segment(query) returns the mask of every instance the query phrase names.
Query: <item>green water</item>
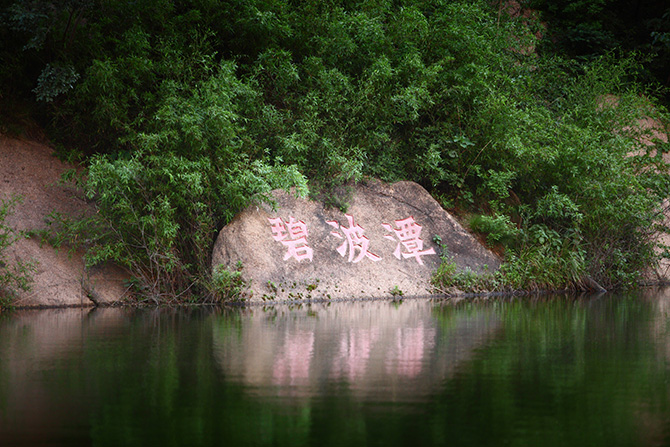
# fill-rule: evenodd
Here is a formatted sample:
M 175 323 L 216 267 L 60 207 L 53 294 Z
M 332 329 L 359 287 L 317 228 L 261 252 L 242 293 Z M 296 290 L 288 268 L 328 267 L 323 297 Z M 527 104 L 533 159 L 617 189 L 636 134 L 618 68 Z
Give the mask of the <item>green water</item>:
M 257 446 L 432 446 L 627 446 L 670 445 L 670 315 L 670 289 L 594 297 L 521 298 L 457 303 L 432 300 L 406 300 L 402 302 L 359 302 L 293 307 L 178 310 L 95 309 L 22 312 L 0 318 L 0 446 Z

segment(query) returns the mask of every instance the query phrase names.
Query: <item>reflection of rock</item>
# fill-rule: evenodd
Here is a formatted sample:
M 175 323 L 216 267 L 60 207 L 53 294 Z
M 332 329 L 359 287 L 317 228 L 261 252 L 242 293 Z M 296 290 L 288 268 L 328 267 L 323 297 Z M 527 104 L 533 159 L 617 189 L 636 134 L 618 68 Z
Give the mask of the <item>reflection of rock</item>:
M 473 270 L 497 269 L 500 263 L 496 256 L 482 246 L 417 183 L 401 182 L 389 185 L 377 181 L 355 186 L 346 215 L 337 210 L 324 208 L 322 204 L 305 199 L 298 199 L 283 191 L 275 191 L 276 211 L 266 205 L 247 208 L 220 232 L 213 253 L 213 267 L 222 264 L 231 269 L 242 262 L 244 275 L 251 280 L 252 299 L 284 299 L 374 297 L 388 296 L 395 287 L 406 295 L 426 295 L 430 289 L 430 276 L 440 263 L 439 248 L 432 239 L 437 234 L 460 269 L 469 268 Z
M 81 414 L 77 407 L 83 403 L 75 401 L 53 403 L 50 398 L 58 394 L 53 383 L 43 381 L 38 374 L 59 368 L 81 355 L 89 337 L 123 331 L 127 323 L 127 310 L 107 308 L 103 309 L 66 309 L 31 311 L 18 311 L 9 318 L 0 321 L 0 357 L 2 364 L 0 370 L 0 391 L 9 390 L 8 394 L 0 396 L 0 407 L 11 408 L 11 414 L 4 418 L 0 418 L 0 431 L 3 435 L 3 445 L 14 445 L 13 441 L 25 445 L 41 445 L 49 442 L 49 436 L 61 429 L 64 422 L 71 423 L 73 414 Z M 34 427 L 29 433 L 21 433 L 18 440 L 7 439 L 14 430 Z
M 304 383 L 308 381 L 310 373 L 310 361 L 313 355 L 314 337 L 314 333 L 309 331 L 295 333 L 291 335 L 284 334 L 284 338 L 281 351 L 275 356 L 272 370 L 273 374 L 273 383 L 280 385 L 294 385 Z
M 333 360 L 332 373 L 332 377 L 338 379 L 342 378 L 352 382 L 362 377 L 366 370 L 372 348 L 379 337 L 379 328 L 362 328 L 357 331 L 349 331 L 342 334 L 340 341 L 339 350 Z
M 670 313 L 670 288 L 666 287 L 664 288 L 649 288 L 644 295 L 648 299 L 652 300 L 656 309 L 653 327 L 654 338 L 658 341 L 658 349 L 663 352 L 665 358 L 670 362 L 670 326 L 668 325 Z
M 655 347 L 659 357 L 664 360 L 666 366 L 670 361 L 670 328 L 668 324 L 670 312 L 670 287 L 648 287 L 640 291 L 636 299 L 642 301 L 652 309 L 651 320 L 647 322 L 638 333 L 645 333 L 648 327 L 649 333 L 644 335 Z M 638 434 L 637 445 L 651 446 L 668 444 L 668 422 L 667 412 L 661 412 L 655 407 L 654 402 L 646 399 L 640 399 L 635 405 L 634 417 L 638 428 Z M 658 394 L 659 401 L 670 400 L 670 395 L 663 396 Z M 646 368 L 653 372 L 653 364 L 645 362 Z
M 383 301 L 310 305 L 299 309 L 277 306 L 270 309 L 248 308 L 241 317 L 221 316 L 213 324 L 215 357 L 226 377 L 244 384 L 251 393 L 259 389 L 258 395 L 268 395 L 264 388 L 282 386 L 282 395 L 307 398 L 324 386 L 333 383 L 344 385 L 359 398 L 402 400 L 420 399 L 442 383 L 460 363 L 470 357 L 474 349 L 489 338 L 497 323 L 490 308 L 483 307 L 474 312 L 459 314 L 458 310 L 452 310 L 448 329 L 441 326 L 432 314 L 435 304 L 425 300 L 406 300 L 399 306 Z
M 92 327 L 94 333 L 104 333 L 123 326 L 127 320 L 126 315 L 128 310 L 116 308 L 71 308 L 65 309 L 17 311 L 5 320 L 0 320 L 0 357 L 3 361 L 3 367 L 9 364 L 17 366 L 8 370 L 17 370 L 17 377 L 21 376 L 24 368 L 29 368 L 31 363 L 38 362 L 48 362 L 53 359 L 62 358 L 68 351 L 77 351 L 86 343 L 85 328 Z M 27 351 L 32 353 L 32 358 L 25 358 L 21 353 Z
M 416 377 L 421 371 L 423 364 L 423 358 L 425 351 L 433 348 L 436 329 L 432 328 L 424 329 L 422 322 L 418 327 L 404 328 L 397 328 L 395 332 L 395 342 L 393 348 L 389 351 L 389 355 L 387 363 L 387 372 L 391 374 L 395 373 L 402 376 L 411 377 Z

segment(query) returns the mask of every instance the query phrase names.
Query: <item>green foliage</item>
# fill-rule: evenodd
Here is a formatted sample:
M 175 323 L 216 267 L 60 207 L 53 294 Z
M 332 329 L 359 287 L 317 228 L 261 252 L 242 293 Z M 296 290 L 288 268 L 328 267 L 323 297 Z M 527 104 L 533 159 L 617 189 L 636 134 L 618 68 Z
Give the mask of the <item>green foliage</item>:
M 137 149 L 133 153 L 114 156 L 98 155 L 91 158 L 84 186 L 89 197 L 96 200 L 99 213 L 84 226 L 95 230 L 85 242 L 88 249 L 87 262 L 90 266 L 111 260 L 124 267 L 139 280 L 141 293 L 159 301 L 177 296 L 185 291 L 206 296 L 212 245 L 218 230 L 239 211 L 254 201 L 270 200 L 269 192 L 275 188 L 297 187 L 296 193 L 303 195 L 307 193 L 306 181 L 295 167 L 252 158 L 239 134 L 237 107 L 233 99 L 253 100 L 253 93 L 234 77 L 234 65 L 224 62 L 199 88 L 189 89 L 174 83 L 167 87 L 152 124 L 145 126 L 146 131 L 127 138 L 126 143 Z
M 497 289 L 498 285 L 497 276 L 487 271 L 483 271 L 479 273 L 475 272 L 468 268 L 459 270 L 453 258 L 448 252 L 446 247 L 442 243 L 442 239 L 439 235 L 435 235 L 432 240 L 439 248 L 439 252 L 441 259 L 441 263 L 431 276 L 431 284 L 433 287 L 433 292 L 450 295 L 460 292 L 472 293 L 489 292 Z
M 532 291 L 549 290 L 581 289 L 583 277 L 586 273 L 586 257 L 581 238 L 579 234 L 564 235 L 541 224 L 536 224 L 522 232 L 521 243 L 507 254 L 507 258 L 499 273 L 501 285 L 507 289 Z
M 245 293 L 249 284 L 242 276 L 242 264 L 238 262 L 236 270 L 231 272 L 222 265 L 218 265 L 214 268 L 212 276 L 212 287 L 214 296 L 220 301 L 238 301 L 246 299 Z
M 434 293 L 450 295 L 458 293 L 484 293 L 497 291 L 503 289 L 503 284 L 499 273 L 481 272 L 476 272 L 468 268 L 460 270 L 451 256 L 447 255 L 443 255 L 441 259 L 441 263 L 431 277 L 431 283 Z
M 581 56 L 590 56 L 594 54 L 601 54 L 617 45 L 616 30 L 612 29 L 615 24 L 622 25 L 621 21 L 622 17 L 614 18 L 612 14 L 608 14 L 617 2 L 613 0 L 556 0 L 552 1 L 540 0 L 529 0 L 530 7 L 542 10 L 545 15 L 552 18 L 552 27 L 549 31 L 558 45 L 576 55 Z M 627 14 L 634 13 L 630 9 Z
M 41 73 L 37 81 L 37 87 L 32 91 L 37 95 L 37 100 L 42 101 L 49 102 L 53 101 L 55 97 L 72 89 L 75 82 L 81 77 L 76 72 L 72 66 L 54 65 L 48 64 Z
M 487 272 L 478 273 L 468 269 L 458 270 L 455 261 L 442 248 L 442 262 L 432 276 L 431 282 L 437 292 L 451 294 L 456 290 L 463 292 L 528 291 L 533 292 L 543 290 L 577 290 L 583 288 L 583 280 L 587 272 L 586 256 L 581 235 L 574 231 L 562 234 L 542 224 L 536 224 L 531 227 L 518 230 L 513 244 L 508 245 L 505 261 L 499 270 L 493 273 Z
M 537 19 L 509 17 L 488 1 L 337 1 L 327 5 L 315 0 L 293 3 L 270 0 L 187 3 L 108 0 L 99 4 L 82 1 L 7 4 L 0 29 L 21 53 L 2 50 L 11 68 L 0 67 L 0 79 L 13 79 L 9 70 L 18 70 L 33 83 L 29 88 L 48 104 L 40 104 L 56 137 L 88 157 L 87 193 L 100 210 L 88 227 L 97 229 L 87 240 L 89 264 L 113 260 L 133 272 L 150 296 L 165 297 L 188 291 L 205 296 L 210 275 L 210 252 L 217 231 L 244 207 L 257 200 L 270 200 L 271 189 L 295 187 L 300 195 L 309 192 L 341 210 L 348 206 L 348 186 L 369 176 L 389 181 L 406 179 L 420 182 L 445 204 L 479 214 L 471 226 L 507 248 L 510 284 L 526 288 L 572 285 L 585 273 L 607 287 L 632 284 L 640 270 L 656 262 L 650 235 L 658 222 L 658 206 L 669 190 L 661 144 L 645 147 L 635 126 L 637 117 L 667 118 L 648 90 L 644 96 L 635 76 L 645 72 L 648 59 L 611 52 L 592 53 L 577 62 L 543 50 L 538 54 L 528 50 L 540 42 L 536 32 L 542 28 Z M 546 13 L 566 22 L 577 14 L 589 20 L 572 35 L 590 47 L 611 41 L 611 27 L 597 27 L 598 17 L 614 4 L 609 0 L 594 2 L 566 0 L 553 4 L 541 2 Z M 663 21 L 655 31 L 667 31 Z
M 50 103 L 58 96 L 71 90 L 79 78 L 78 69 L 74 64 L 80 56 L 81 43 L 88 37 L 82 32 L 95 0 L 37 1 L 23 1 L 1 0 L 0 5 L 0 39 L 5 45 L 0 50 L 3 65 L 0 69 L 0 97 L 6 96 L 15 101 L 21 101 L 32 91 L 35 99 Z
M 650 47 L 655 57 L 652 61 L 652 66 L 651 70 L 655 72 L 666 74 L 668 66 L 670 66 L 670 8 L 667 8 L 661 16 L 652 17 L 647 23 L 651 31 L 650 35 L 652 39 Z M 670 80 L 666 77 L 666 86 Z
M 506 246 L 514 242 L 519 233 L 519 231 L 511 221 L 507 215 L 500 214 L 495 216 L 481 215 L 474 215 L 469 219 L 468 224 L 471 230 L 475 232 L 485 234 L 488 244 L 493 245 L 500 243 Z
M 17 197 L 12 197 L 8 199 L 0 199 L 0 312 L 12 307 L 12 299 L 18 289 L 26 291 L 30 290 L 32 279 L 32 275 L 35 271 L 35 262 L 10 261 L 7 257 L 6 251 L 14 242 L 25 236 L 21 233 L 16 231 L 6 224 L 6 220 L 21 199 Z
M 111 260 L 124 266 L 147 286 L 150 294 L 157 297 L 174 296 L 196 284 L 195 292 L 203 292 L 197 283 L 208 276 L 212 245 L 223 219 L 229 218 L 254 200 L 266 198 L 269 191 L 275 187 L 305 186 L 299 173 L 290 167 L 269 166 L 259 161 L 250 162 L 242 157 L 237 165 L 227 166 L 216 165 L 210 158 L 198 157 L 192 160 L 176 155 L 150 155 L 139 152 L 128 159 L 111 161 L 108 157 L 97 157 L 92 161 L 86 186 L 89 196 L 96 199 L 99 211 L 97 215 L 98 226 L 103 228 L 89 250 L 88 263 L 95 264 Z
M 389 290 L 389 294 L 395 299 L 401 299 L 404 294 L 402 290 L 396 285 L 391 289 Z

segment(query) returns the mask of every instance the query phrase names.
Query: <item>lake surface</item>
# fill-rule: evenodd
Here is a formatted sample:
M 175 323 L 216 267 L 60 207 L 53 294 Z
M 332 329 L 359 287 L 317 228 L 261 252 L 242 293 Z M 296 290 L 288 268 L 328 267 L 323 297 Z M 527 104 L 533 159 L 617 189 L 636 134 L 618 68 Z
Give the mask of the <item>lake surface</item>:
M 308 446 L 629 446 L 670 445 L 670 289 L 593 297 L 556 296 L 455 302 L 435 300 L 374 301 L 310 305 L 213 309 L 147 310 L 115 309 L 24 311 L 0 317 L 0 446 Z

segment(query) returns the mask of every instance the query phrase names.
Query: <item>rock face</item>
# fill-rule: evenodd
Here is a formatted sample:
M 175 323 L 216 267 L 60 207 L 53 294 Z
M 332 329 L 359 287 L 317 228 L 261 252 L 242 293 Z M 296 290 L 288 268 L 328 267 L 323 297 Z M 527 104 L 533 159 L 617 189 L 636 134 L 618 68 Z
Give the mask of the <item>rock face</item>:
M 404 297 L 430 294 L 430 276 L 440 263 L 440 248 L 434 241 L 434 236 L 439 236 L 442 244 L 461 270 L 468 268 L 477 272 L 497 269 L 500 262 L 494 254 L 484 248 L 468 233 L 417 183 L 401 182 L 389 185 L 374 181 L 356 186 L 346 212 L 326 208 L 320 203 L 295 197 L 284 191 L 274 191 L 276 210 L 267 204 L 247 208 L 220 232 L 214 248 L 212 265 L 234 270 L 241 262 L 243 277 L 252 279 L 247 295 L 251 300 L 331 299 L 366 297 L 387 297 L 402 292 Z
M 641 143 L 647 146 L 653 146 L 657 140 L 663 143 L 668 143 L 668 134 L 665 126 L 661 121 L 650 118 L 645 118 L 637 120 L 637 131 L 642 133 L 639 139 Z M 643 272 L 643 283 L 650 284 L 666 284 L 670 282 L 670 259 L 661 257 L 656 265 Z M 660 256 L 665 251 L 666 247 L 670 247 L 670 234 L 660 231 L 652 235 L 653 242 L 658 245 L 655 248 L 655 253 Z M 659 211 L 664 215 L 660 224 L 666 228 L 670 226 L 670 200 L 665 199 L 661 205 Z M 605 100 L 608 104 L 614 104 L 618 103 L 618 98 L 612 95 L 605 98 Z M 670 164 L 670 154 L 662 154 L 663 160 L 666 164 Z M 641 151 L 630 152 L 630 155 L 639 155 Z
M 46 229 L 45 219 L 49 213 L 56 212 L 75 218 L 94 211 L 93 205 L 86 202 L 79 192 L 58 184 L 61 174 L 71 167 L 55 158 L 52 149 L 41 143 L 10 138 L 0 135 L 0 199 L 7 200 L 11 197 L 21 197 L 21 202 L 16 207 L 5 223 L 17 232 Z M 5 251 L 9 262 L 35 262 L 36 272 L 32 275 L 33 281 L 32 288 L 29 292 L 20 291 L 14 305 L 23 307 L 90 306 L 96 304 L 108 304 L 122 299 L 126 291 L 122 283 L 129 277 L 120 269 L 110 265 L 92 270 L 85 269 L 82 252 L 68 253 L 67 247 L 57 250 L 35 238 L 18 240 Z

